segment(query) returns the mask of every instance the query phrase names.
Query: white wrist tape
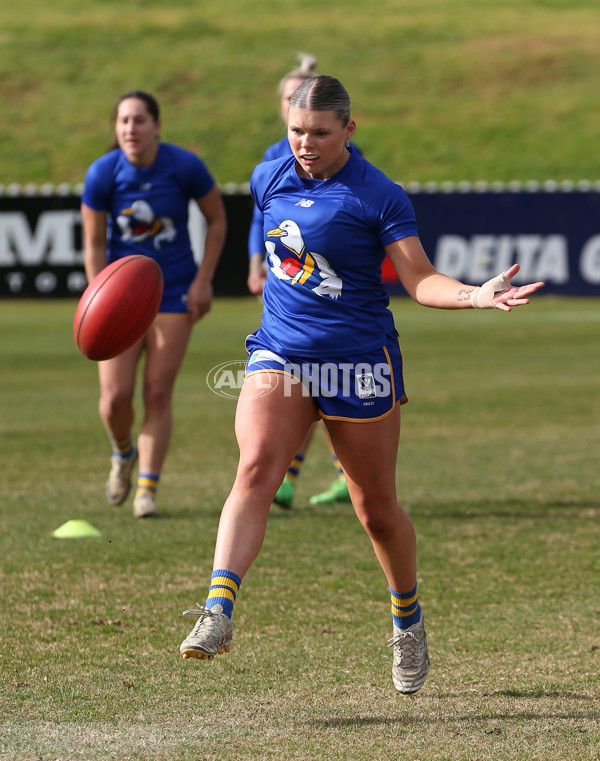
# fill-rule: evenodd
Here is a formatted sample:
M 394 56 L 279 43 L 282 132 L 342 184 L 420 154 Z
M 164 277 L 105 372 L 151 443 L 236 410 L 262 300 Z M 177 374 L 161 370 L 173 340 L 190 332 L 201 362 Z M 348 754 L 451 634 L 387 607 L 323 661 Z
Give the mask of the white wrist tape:
M 471 293 L 471 301 L 473 308 L 484 309 L 495 308 L 493 301 L 495 293 L 502 291 L 509 287 L 512 282 L 505 271 L 499 275 L 487 281 L 480 287 Z

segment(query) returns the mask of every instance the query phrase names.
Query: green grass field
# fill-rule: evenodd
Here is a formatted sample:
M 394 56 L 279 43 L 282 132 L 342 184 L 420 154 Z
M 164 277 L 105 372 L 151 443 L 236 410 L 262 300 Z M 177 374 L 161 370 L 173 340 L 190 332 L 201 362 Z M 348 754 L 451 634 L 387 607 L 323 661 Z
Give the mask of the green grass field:
M 211 663 L 182 661 L 177 648 L 193 622 L 180 613 L 205 597 L 220 507 L 232 482 L 238 456 L 233 431 L 234 401 L 213 395 L 205 381 L 211 366 L 243 356 L 243 337 L 259 323 L 259 305 L 254 299 L 220 300 L 197 329 L 176 391 L 174 436 L 159 495 L 160 521 L 134 521 L 130 501 L 120 509 L 105 505 L 103 491 L 111 454 L 97 415 L 96 365 L 77 354 L 71 336 L 74 302 L 0 302 L 0 455 L 2 482 L 0 505 L 0 758 L 7 761 L 101 760 L 188 761 L 271 759 L 458 761 L 591 761 L 600 757 L 600 616 L 598 407 L 600 300 L 538 298 L 529 307 L 506 313 L 440 313 L 401 299 L 392 301 L 403 348 L 408 395 L 398 467 L 398 491 L 416 526 L 420 550 L 420 594 L 427 621 L 432 667 L 426 686 L 414 697 L 399 696 L 391 683 L 390 620 L 386 585 L 366 537 L 348 506 L 310 508 L 307 497 L 326 486 L 333 474 L 323 437 L 318 434 L 299 482 L 299 501 L 290 513 L 272 508 L 264 550 L 244 581 L 237 601 L 233 651 Z M 50 534 L 66 520 L 86 519 L 103 533 L 100 539 L 56 540 Z
M 0 183 L 80 183 L 89 164 L 103 152 L 111 134 L 110 111 L 118 95 L 137 87 L 155 92 L 164 109 L 163 138 L 200 152 L 220 184 L 246 182 L 267 146 L 284 135 L 279 121 L 277 83 L 296 63 L 296 50 L 307 50 L 318 57 L 320 73 L 336 75 L 348 86 L 358 124 L 356 141 L 368 158 L 397 181 L 598 180 L 598 134 L 600 130 L 600 91 L 598 84 L 600 9 L 597 0 L 382 0 L 371 4 L 361 0 L 305 1 L 298 5 L 286 0 L 228 0 L 227 4 L 185 0 L 90 0 L 83 5 L 77 0 L 4 2 L 0 32 L 0 91 L 2 118 L 0 125 Z

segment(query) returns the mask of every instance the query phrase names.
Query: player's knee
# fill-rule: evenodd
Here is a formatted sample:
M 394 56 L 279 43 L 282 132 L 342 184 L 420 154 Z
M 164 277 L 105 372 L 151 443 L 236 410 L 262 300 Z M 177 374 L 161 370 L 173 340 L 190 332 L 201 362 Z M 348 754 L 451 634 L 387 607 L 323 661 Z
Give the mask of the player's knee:
M 100 412 L 105 414 L 111 416 L 130 409 L 132 404 L 132 395 L 124 390 L 116 389 L 109 391 L 104 391 L 101 395 L 99 404 Z
M 397 520 L 397 504 L 386 499 L 368 498 L 363 497 L 357 501 L 355 508 L 359 518 L 363 526 L 369 535 L 374 539 L 383 539 L 389 536 L 394 527 Z
M 279 470 L 269 458 L 264 457 L 248 458 L 240 464 L 236 480 L 236 485 L 240 488 L 246 491 L 264 490 L 267 491 L 277 487 L 283 477 L 284 469 L 280 475 Z
M 372 513 L 367 513 L 363 521 L 363 525 L 369 536 L 376 540 L 382 540 L 388 537 L 393 526 L 393 525 L 388 516 L 380 512 L 376 512 Z
M 151 384 L 144 387 L 144 404 L 147 410 L 162 411 L 168 408 L 171 402 L 171 388 L 163 386 L 162 384 Z

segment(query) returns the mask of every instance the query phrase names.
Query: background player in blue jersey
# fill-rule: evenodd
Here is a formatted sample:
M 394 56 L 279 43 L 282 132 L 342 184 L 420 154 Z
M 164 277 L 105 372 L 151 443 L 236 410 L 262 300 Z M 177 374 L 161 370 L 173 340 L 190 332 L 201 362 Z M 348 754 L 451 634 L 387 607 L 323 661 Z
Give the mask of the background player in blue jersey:
M 262 294 L 266 276 L 266 254 L 264 236 L 264 223 L 262 211 L 255 204 L 251 222 L 248 241 L 249 271 L 247 283 L 249 291 L 256 295 Z M 316 75 L 317 60 L 313 55 L 306 53 L 299 53 L 299 66 L 286 74 L 279 82 L 280 106 L 280 113 L 283 123 L 287 126 L 290 99 L 297 87 L 305 80 Z M 296 489 L 296 481 L 301 471 L 316 428 L 316 423 L 310 429 L 289 466 L 282 482 L 274 497 L 274 502 L 281 507 L 288 509 L 292 507 Z M 315 494 L 310 499 L 310 504 L 317 505 L 351 501 L 342 467 L 332 445 L 329 435 L 325 432 L 325 437 L 336 473 L 336 477 L 325 492 Z M 292 152 L 286 131 L 284 137 L 266 150 L 263 157 L 263 162 L 291 156 Z
M 234 485 L 222 511 L 215 551 L 213 572 L 205 607 L 185 612 L 199 616 L 195 626 L 179 648 L 184 657 L 210 658 L 231 648 L 233 606 L 242 580 L 262 546 L 271 501 L 290 459 L 316 415 L 323 418 L 345 472 L 354 509 L 368 535 L 388 583 L 393 623 L 393 683 L 401 693 L 414 693 L 423 686 L 429 669 L 427 643 L 416 583 L 416 537 L 410 518 L 397 502 L 396 474 L 401 402 L 406 401 L 398 339 L 379 269 L 387 252 L 408 294 L 421 305 L 442 309 L 497 308 L 506 311 L 525 303 L 544 283 L 513 286 L 510 279 L 518 273 L 518 264 L 477 288 L 436 272 L 421 246 L 411 205 L 403 190 L 347 146 L 356 129 L 347 92 L 336 78 L 318 76 L 301 83 L 290 101 L 288 131 L 293 157 L 257 166 L 250 185 L 256 203 L 264 215 L 268 270 L 261 327 L 247 339 L 248 369 L 237 407 L 236 434 L 240 449 L 240 462 Z M 298 622 L 290 621 L 291 633 Z
M 133 468 L 139 456 L 139 471 L 133 509 L 134 515 L 141 518 L 157 515 L 155 497 L 172 430 L 171 400 L 177 374 L 183 360 L 194 323 L 210 310 L 212 296 L 212 279 L 224 243 L 226 220 L 223 202 L 213 178 L 200 158 L 182 148 L 159 141 L 160 121 L 159 107 L 153 96 L 141 90 L 122 95 L 115 106 L 115 147 L 90 165 L 85 179 L 82 207 L 86 275 L 90 281 L 110 262 L 127 255 L 140 254 L 152 257 L 160 264 L 164 278 L 164 292 L 158 315 L 143 339 L 121 355 L 99 363 L 100 396 L 99 413 L 111 441 L 113 452 L 106 490 L 108 501 L 115 505 L 122 504 L 129 492 Z M 197 203 L 207 222 L 203 260 L 199 268 L 195 262 L 188 231 L 188 209 L 191 199 Z M 136 444 L 132 441 L 133 405 L 137 366 L 144 352 L 144 415 Z
M 249 271 L 247 283 L 249 291 L 253 294 L 258 295 L 262 294 L 266 276 L 265 261 L 266 254 L 265 250 L 263 228 L 263 217 L 261 212 L 255 205 L 250 227 L 248 243 Z M 280 105 L 280 115 L 287 129 L 289 105 L 290 98 L 295 90 L 304 80 L 315 75 L 317 61 L 315 57 L 306 53 L 299 53 L 300 65 L 286 74 L 279 83 Z M 287 133 L 277 142 L 271 145 L 264 153 L 262 161 L 270 161 L 292 155 Z

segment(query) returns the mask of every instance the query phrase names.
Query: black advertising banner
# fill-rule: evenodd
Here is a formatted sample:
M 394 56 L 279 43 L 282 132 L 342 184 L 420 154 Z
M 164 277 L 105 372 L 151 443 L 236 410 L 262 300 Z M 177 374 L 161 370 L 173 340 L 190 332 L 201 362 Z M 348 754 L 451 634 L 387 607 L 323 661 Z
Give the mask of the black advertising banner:
M 418 193 L 410 195 L 415 211 L 421 240 L 430 259 L 438 270 L 463 282 L 477 285 L 504 271 L 514 263 L 520 263 L 521 270 L 514 280 L 515 284 L 541 280 L 547 283 L 543 293 L 570 295 L 600 295 L 600 192 L 518 192 Z M 386 262 L 384 277 L 390 293 L 400 293 L 402 289 L 390 263 Z
M 82 234 L 79 196 L 0 196 L 0 297 L 52 297 L 79 296 L 87 286 L 83 266 Z
M 49 196 L 35 195 L 0 196 L 0 298 L 51 298 L 80 297 L 87 285 L 84 269 L 83 241 L 79 193 Z M 246 284 L 248 266 L 247 261 L 247 239 L 252 210 L 252 198 L 247 194 L 224 195 L 229 226 L 225 248 L 214 279 L 214 291 L 217 296 L 231 296 L 248 295 Z M 202 241 L 205 228 L 204 220 L 196 204 L 190 203 L 190 234 L 196 258 L 200 261 L 202 254 Z
M 592 189 L 551 192 L 409 192 L 415 211 L 423 246 L 437 269 L 464 282 L 478 285 L 518 261 L 522 268 L 515 282 L 546 281 L 545 293 L 572 295 L 600 295 L 600 192 Z M 0 195 L 0 298 L 52 298 L 79 297 L 85 288 L 82 235 L 79 194 Z M 247 238 L 253 203 L 247 193 L 240 192 L 224 196 L 228 217 L 228 237 L 215 278 L 214 289 L 217 296 L 247 296 Z M 191 204 L 190 230 L 197 259 L 201 258 L 203 220 L 195 205 Z M 388 260 L 383 266 L 383 278 L 391 294 L 402 294 L 403 290 Z

